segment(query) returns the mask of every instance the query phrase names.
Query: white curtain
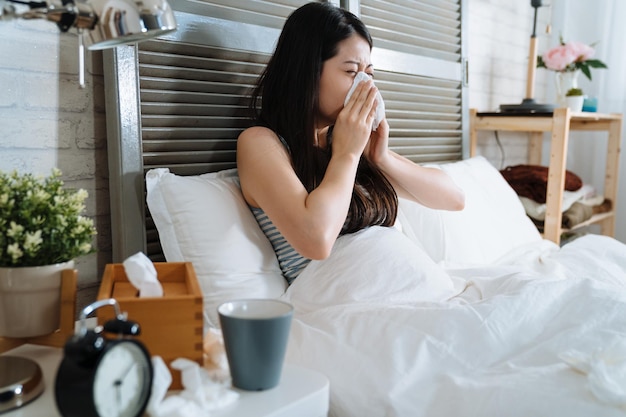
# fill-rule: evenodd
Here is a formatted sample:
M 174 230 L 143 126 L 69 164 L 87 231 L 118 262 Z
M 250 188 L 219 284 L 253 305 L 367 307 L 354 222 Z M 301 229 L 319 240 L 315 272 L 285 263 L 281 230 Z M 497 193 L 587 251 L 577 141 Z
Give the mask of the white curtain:
M 560 34 L 565 40 L 578 41 L 590 44 L 595 42 L 596 56 L 608 65 L 609 69 L 592 69 L 592 82 L 582 76 L 579 84 L 587 95 L 598 97 L 598 112 L 626 114 L 626 2 L 622 0 L 596 0 L 592 2 L 584 0 L 554 0 L 552 4 L 553 32 L 551 46 L 556 45 Z M 606 156 L 606 134 L 602 133 L 573 132 L 571 136 L 568 157 L 568 168 L 580 176 L 583 180 L 602 190 L 604 182 L 604 163 Z M 616 238 L 626 243 L 626 208 L 626 151 L 620 154 L 620 173 L 618 183 L 619 187 L 617 204 L 618 210 L 616 221 Z M 623 148 L 626 129 L 622 128 L 622 146 Z

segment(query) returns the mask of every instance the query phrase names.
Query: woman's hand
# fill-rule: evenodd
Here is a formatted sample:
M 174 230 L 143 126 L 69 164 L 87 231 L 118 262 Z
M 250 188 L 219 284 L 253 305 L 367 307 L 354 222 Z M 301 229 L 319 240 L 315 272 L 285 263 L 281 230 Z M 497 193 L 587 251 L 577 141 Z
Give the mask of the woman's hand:
M 381 167 L 386 166 L 384 165 L 392 162 L 388 147 L 389 139 L 389 126 L 385 117 L 380 122 L 376 130 L 371 132 L 369 140 L 364 150 L 364 155 L 370 162 L 376 166 Z
M 380 169 L 391 183 L 399 196 L 410 199 L 431 208 L 456 211 L 462 210 L 465 204 L 464 192 L 456 185 L 444 171 L 435 168 L 423 167 L 392 151 L 388 148 L 389 140 L 389 126 L 385 117 L 380 123 L 376 131 L 372 131 L 370 137 L 363 154 L 371 163 Z
M 367 144 L 370 137 L 372 123 L 375 115 L 375 101 L 377 90 L 372 81 L 368 80 L 360 83 L 338 116 L 333 131 L 333 141 L 332 143 L 333 155 L 340 155 L 346 153 L 352 154 L 358 157 L 362 154 Z

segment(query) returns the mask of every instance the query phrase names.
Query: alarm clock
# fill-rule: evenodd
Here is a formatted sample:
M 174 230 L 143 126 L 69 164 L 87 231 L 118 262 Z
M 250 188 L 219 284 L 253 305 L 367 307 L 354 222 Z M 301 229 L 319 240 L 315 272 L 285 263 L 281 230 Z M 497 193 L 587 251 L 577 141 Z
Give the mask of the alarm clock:
M 55 384 L 55 400 L 60 414 L 65 417 L 137 417 L 142 415 L 148 403 L 152 389 L 153 371 L 150 355 L 145 346 L 139 340 L 132 338 L 141 332 L 138 324 L 127 319 L 126 314 L 121 313 L 119 305 L 113 298 L 97 301 L 84 308 L 80 315 L 80 324 L 76 333 L 65 344 L 63 358 L 57 372 Z M 106 306 L 114 306 L 116 318 L 93 330 L 87 329 L 86 318 L 97 309 Z

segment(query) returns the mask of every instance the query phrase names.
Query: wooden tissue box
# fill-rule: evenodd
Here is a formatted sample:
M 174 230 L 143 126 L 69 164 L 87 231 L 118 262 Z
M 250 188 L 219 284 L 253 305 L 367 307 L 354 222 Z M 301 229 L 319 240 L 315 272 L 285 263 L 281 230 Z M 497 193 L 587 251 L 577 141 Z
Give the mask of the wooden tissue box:
M 157 272 L 157 277 L 163 288 L 163 297 L 138 297 L 138 290 L 128 281 L 123 264 L 106 264 L 97 300 L 115 298 L 119 304 L 122 312 L 128 313 L 128 319 L 139 323 L 141 330 L 139 338 L 147 348 L 152 356 L 159 355 L 169 367 L 172 360 L 180 357 L 189 359 L 203 365 L 203 298 L 192 263 L 187 262 L 158 262 L 153 264 Z M 97 310 L 98 325 L 101 325 L 115 316 L 113 307 L 105 307 Z M 170 369 L 173 381 L 169 389 L 182 389 L 180 371 Z

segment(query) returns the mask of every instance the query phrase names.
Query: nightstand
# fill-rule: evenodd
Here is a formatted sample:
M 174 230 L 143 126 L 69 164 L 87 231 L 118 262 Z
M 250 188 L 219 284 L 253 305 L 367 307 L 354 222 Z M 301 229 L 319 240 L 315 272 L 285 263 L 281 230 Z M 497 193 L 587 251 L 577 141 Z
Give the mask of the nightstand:
M 210 413 L 212 417 L 320 417 L 327 416 L 329 408 L 329 381 L 325 376 L 317 372 L 294 365 L 285 364 L 280 385 L 267 391 L 253 392 L 237 390 L 240 394 L 239 398 L 234 404 L 219 411 Z M 3 414 L 2 417 L 59 417 L 54 398 L 54 383 L 56 372 L 62 357 L 62 350 L 58 348 L 26 344 L 6 352 L 2 355 L 20 356 L 29 358 L 38 362 L 42 369 L 44 377 L 45 389 L 40 397 L 22 407 Z
M 568 108 L 558 108 L 549 113 L 478 113 L 475 108 L 470 110 L 470 156 L 476 155 L 477 131 L 506 131 L 529 132 L 529 165 L 541 165 L 543 133 L 550 132 L 550 153 L 548 173 L 546 210 L 544 237 L 559 245 L 562 231 L 562 204 L 564 188 L 569 132 L 574 130 L 587 131 L 605 131 L 608 135 L 605 169 L 604 197 L 612 202 L 614 208 L 610 212 L 596 215 L 586 222 L 579 224 L 577 228 L 594 223 L 600 223 L 602 235 L 614 236 L 617 196 L 617 184 L 619 169 L 619 158 L 623 116 L 619 114 L 608 114 L 581 112 L 572 113 Z

